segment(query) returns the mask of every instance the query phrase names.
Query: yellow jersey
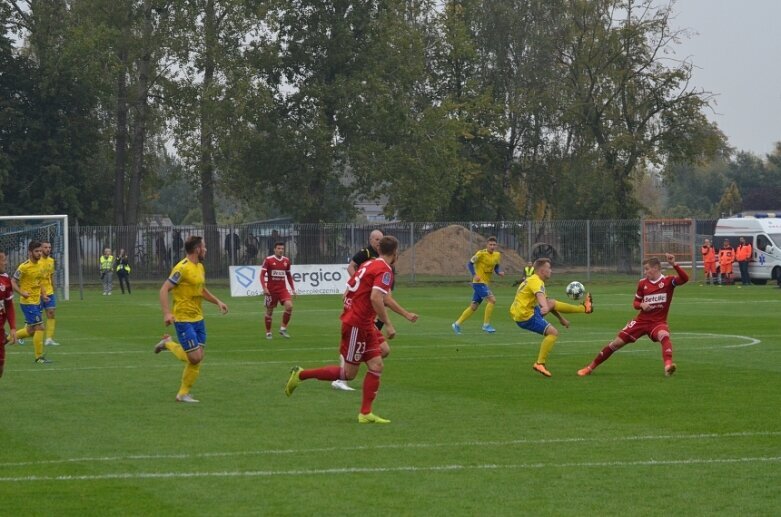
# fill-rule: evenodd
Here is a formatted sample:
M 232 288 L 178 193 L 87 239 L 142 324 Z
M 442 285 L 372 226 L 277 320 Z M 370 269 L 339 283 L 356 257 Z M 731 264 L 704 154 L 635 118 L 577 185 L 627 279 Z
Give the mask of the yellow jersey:
M 168 279 L 175 286 L 171 291 L 173 295 L 173 306 L 172 313 L 176 322 L 196 322 L 203 319 L 202 307 L 203 291 L 205 284 L 205 270 L 201 263 L 193 263 L 185 258 L 174 266 Z
M 19 265 L 13 276 L 17 283 L 20 290 L 28 292 L 29 296 L 20 298 L 20 303 L 27 305 L 36 305 L 40 304 L 43 279 L 45 273 L 42 261 L 40 260 L 34 263 L 29 259 Z
M 525 321 L 531 318 L 534 313 L 534 309 L 538 304 L 536 294 L 541 293 L 545 296 L 545 284 L 537 274 L 533 274 L 521 283 L 518 288 L 513 302 L 510 308 L 510 314 L 514 321 L 519 322 Z
M 42 280 L 41 287 L 44 293 L 48 296 L 54 293 L 53 279 L 55 268 L 55 262 L 52 256 L 48 257 L 43 257 L 38 261 L 44 271 L 44 276 Z
M 485 248 L 477 252 L 469 261 L 474 265 L 475 272 L 475 276 L 473 279 L 473 283 L 482 283 L 487 285 L 491 283 L 493 274 L 495 269 L 500 263 L 501 257 L 501 253 L 497 251 L 490 253 Z

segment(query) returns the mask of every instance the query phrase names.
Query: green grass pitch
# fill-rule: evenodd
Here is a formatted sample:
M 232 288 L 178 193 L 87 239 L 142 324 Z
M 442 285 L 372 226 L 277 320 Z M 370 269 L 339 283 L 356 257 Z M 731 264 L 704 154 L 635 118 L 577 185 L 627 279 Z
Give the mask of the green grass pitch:
M 229 304 L 230 314 L 219 316 L 214 305 L 204 303 L 209 339 L 201 375 L 193 390 L 200 405 L 174 403 L 183 365 L 167 352 L 155 356 L 151 349 L 164 330 L 155 288 L 139 289 L 131 296 L 102 297 L 97 289 L 59 305 L 56 339 L 63 345 L 46 349 L 52 365 L 33 365 L 32 343 L 7 348 L 6 372 L 0 383 L 0 515 L 597 515 L 777 515 L 781 503 L 781 291 L 775 287 L 711 287 L 692 282 L 676 291 L 670 319 L 678 371 L 672 378 L 664 378 L 659 345 L 645 339 L 620 351 L 588 378 L 575 375 L 635 313 L 631 306 L 635 282 L 586 285 L 596 298 L 594 315 L 572 315 L 547 363 L 554 377 L 547 379 L 532 371 L 540 337 L 518 329 L 507 315 L 514 291 L 505 279 L 496 288 L 495 335 L 481 333 L 482 311 L 465 323 L 463 335 L 455 336 L 449 327 L 471 299 L 469 286 L 400 286 L 395 298 L 421 316 L 415 325 L 394 317 L 397 330 L 374 409 L 391 425 L 358 425 L 360 392 L 336 392 L 326 383 L 307 381 L 288 399 L 282 391 L 291 366 L 313 367 L 338 360 L 340 297 L 297 297 L 288 341 L 276 334 L 282 310 L 276 310 L 273 341 L 263 337 L 260 299 L 231 299 L 224 288 L 213 289 Z M 564 298 L 565 275 L 549 284 L 549 295 Z M 359 389 L 363 371 L 352 384 Z

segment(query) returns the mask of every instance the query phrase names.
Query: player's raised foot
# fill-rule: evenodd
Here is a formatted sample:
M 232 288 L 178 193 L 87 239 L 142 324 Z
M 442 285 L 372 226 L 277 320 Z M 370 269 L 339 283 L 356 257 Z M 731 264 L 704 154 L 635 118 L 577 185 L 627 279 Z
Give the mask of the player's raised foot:
M 267 340 L 271 340 L 273 337 L 272 333 L 271 332 L 267 332 L 265 335 L 265 336 Z
M 552 376 L 551 372 L 547 370 L 544 364 L 538 363 L 534 363 L 532 369 L 546 377 L 552 377 Z
M 280 328 L 279 333 L 279 334 L 285 338 L 289 338 L 291 337 L 287 331 L 287 329 L 285 328 Z
M 34 360 L 35 365 L 36 364 L 50 364 L 53 362 L 42 356 L 39 357 Z
M 177 402 L 188 403 L 199 403 L 199 400 L 193 398 L 191 394 L 187 393 L 182 395 L 177 394 L 176 399 Z
M 666 365 L 664 369 L 665 373 L 665 376 L 669 377 L 673 375 L 675 372 L 677 368 L 674 362 Z
M 591 314 L 594 310 L 593 305 L 593 301 L 591 293 L 587 293 L 585 301 L 584 300 L 583 305 L 585 309 L 585 313 L 587 314 Z
M 495 333 L 496 331 L 496 329 L 489 324 L 488 325 L 487 323 L 482 325 L 482 330 L 487 333 Z
M 336 390 L 347 391 L 355 391 L 355 388 L 352 388 L 345 380 L 337 379 L 331 383 L 332 388 Z
M 304 369 L 299 366 L 294 366 L 291 370 L 290 376 L 286 384 L 284 389 L 284 393 L 289 397 L 298 386 L 301 383 L 300 374 Z
M 363 424 L 388 424 L 392 422 L 387 419 L 382 418 L 372 413 L 365 414 L 359 413 L 358 418 L 358 423 Z
M 577 371 L 578 376 L 582 376 L 581 377 L 590 375 L 593 371 L 593 369 L 589 366 L 587 366 Z
M 44 345 L 47 346 L 60 346 L 60 343 L 57 342 L 50 338 L 48 339 L 46 339 Z
M 451 326 L 451 327 L 456 335 L 460 335 L 461 333 L 461 326 L 457 323 L 454 322 Z
M 167 348 L 165 345 L 170 339 L 170 335 L 168 334 L 164 334 L 159 342 L 155 345 L 153 350 L 155 354 L 158 354 Z

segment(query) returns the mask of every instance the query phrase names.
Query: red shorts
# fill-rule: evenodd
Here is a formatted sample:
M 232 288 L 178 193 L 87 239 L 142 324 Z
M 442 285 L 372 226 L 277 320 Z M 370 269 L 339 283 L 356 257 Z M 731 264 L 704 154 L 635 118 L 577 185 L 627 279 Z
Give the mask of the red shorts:
M 362 329 L 342 323 L 342 334 L 340 346 L 340 353 L 346 363 L 357 364 L 362 362 L 366 362 L 375 357 L 381 356 L 381 345 L 384 341 L 384 337 L 380 331 L 374 326 L 370 329 Z
M 704 271 L 707 275 L 707 273 L 714 274 L 716 273 L 716 263 L 714 262 L 705 262 L 704 265 Z
M 284 292 L 272 292 L 268 295 L 266 295 L 264 303 L 265 307 L 273 309 L 278 304 L 283 304 L 287 301 L 291 300 L 291 295 L 289 291 L 285 290 Z
M 616 335 L 626 343 L 632 343 L 644 335 L 648 335 L 652 341 L 659 341 L 658 335 L 662 331 L 666 331 L 669 335 L 669 328 L 666 322 L 639 322 L 636 320 L 632 320 Z

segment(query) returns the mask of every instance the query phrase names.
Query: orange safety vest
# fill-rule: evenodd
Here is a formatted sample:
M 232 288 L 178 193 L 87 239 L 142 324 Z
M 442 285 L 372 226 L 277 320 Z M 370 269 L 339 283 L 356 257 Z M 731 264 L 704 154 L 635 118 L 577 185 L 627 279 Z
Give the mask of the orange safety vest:
M 737 261 L 750 261 L 752 256 L 752 245 L 748 243 L 744 244 L 739 244 L 737 248 L 736 257 Z
M 703 261 L 706 263 L 715 263 L 716 259 L 715 251 L 712 246 L 701 246 L 701 252 L 703 256 Z
M 734 250 L 731 246 L 729 247 L 720 249 L 719 254 L 719 260 L 720 264 L 725 265 L 732 264 L 734 261 Z

